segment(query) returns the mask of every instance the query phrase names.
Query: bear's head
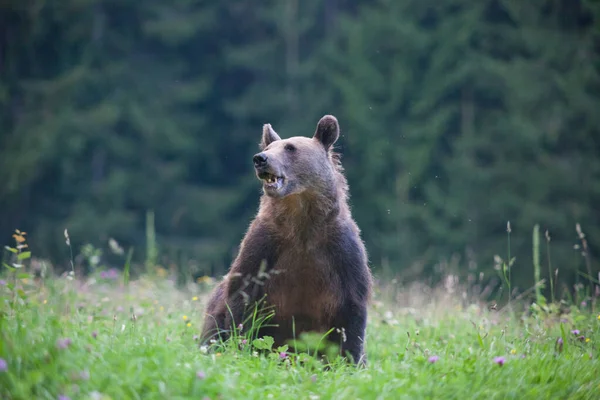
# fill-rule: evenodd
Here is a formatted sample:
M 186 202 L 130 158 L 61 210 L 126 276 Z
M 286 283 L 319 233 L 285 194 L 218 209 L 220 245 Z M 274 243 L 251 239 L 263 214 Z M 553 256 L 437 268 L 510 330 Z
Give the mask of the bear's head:
M 339 125 L 335 116 L 327 115 L 320 119 L 313 137 L 293 137 L 282 140 L 269 124 L 263 125 L 263 133 L 260 148 L 261 152 L 253 156 L 253 160 L 257 176 L 263 183 L 263 190 L 266 195 L 273 198 L 280 198 L 295 194 L 300 194 L 306 192 L 314 192 L 320 194 L 331 190 L 335 187 L 337 170 L 332 150 L 333 145 L 339 137 Z

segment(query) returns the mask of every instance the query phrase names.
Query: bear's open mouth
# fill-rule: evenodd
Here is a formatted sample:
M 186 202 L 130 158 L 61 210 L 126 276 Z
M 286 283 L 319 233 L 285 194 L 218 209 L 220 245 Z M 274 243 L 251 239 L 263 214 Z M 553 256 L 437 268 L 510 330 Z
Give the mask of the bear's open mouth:
M 264 172 L 259 175 L 259 177 L 263 182 L 264 187 L 267 189 L 274 190 L 278 190 L 282 187 L 284 182 L 284 178 L 283 177 L 268 173 Z

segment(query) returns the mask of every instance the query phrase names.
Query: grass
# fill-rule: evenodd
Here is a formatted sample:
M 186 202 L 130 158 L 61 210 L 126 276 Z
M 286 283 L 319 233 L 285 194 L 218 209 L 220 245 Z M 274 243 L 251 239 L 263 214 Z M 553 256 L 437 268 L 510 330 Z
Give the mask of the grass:
M 442 288 L 434 290 L 418 286 L 392 290 L 388 287 L 378 289 L 370 312 L 367 344 L 368 368 L 360 370 L 340 363 L 327 371 L 317 361 L 298 364 L 296 355 L 274 351 L 269 354 L 257 354 L 250 344 L 216 353 L 200 350 L 196 342 L 208 288 L 196 285 L 177 290 L 172 279 L 141 278 L 124 285 L 120 276 L 103 273 L 85 281 L 63 278 L 35 281 L 25 278 L 19 283 L 23 291 L 14 302 L 8 282 L 0 282 L 1 316 L 0 358 L 7 362 L 0 376 L 0 397 L 4 399 L 57 399 L 63 396 L 73 399 L 256 399 L 275 398 L 324 399 L 413 399 L 417 398 L 470 399 L 540 399 L 544 398 L 594 399 L 600 392 L 600 360 L 597 353 L 600 340 L 600 320 L 597 314 L 573 307 L 556 314 L 533 312 L 512 315 L 507 309 L 490 310 L 484 305 L 466 302 L 461 297 Z
M 85 245 L 81 254 L 95 270 L 85 279 L 76 276 L 74 263 L 62 277 L 52 277 L 44 263 L 31 258 L 24 232 L 15 231 L 15 247 L 8 247 L 3 262 L 5 274 L 0 275 L 0 399 L 267 399 L 274 398 L 323 399 L 507 399 L 597 399 L 600 392 L 600 320 L 594 296 L 576 293 L 576 300 L 547 303 L 537 288 L 545 283 L 539 277 L 539 254 L 533 263 L 538 282 L 535 288 L 535 303 L 528 304 L 523 294 L 511 301 L 510 291 L 505 308 L 479 302 L 476 287 L 466 287 L 451 275 L 436 289 L 417 284 L 403 288 L 393 280 L 378 283 L 369 314 L 367 341 L 368 366 L 361 370 L 337 360 L 328 368 L 306 353 L 292 354 L 285 348 L 272 349 L 268 339 L 258 340 L 240 337 L 210 350 L 197 344 L 208 294 L 217 282 L 206 277 L 197 284 L 181 285 L 180 272 L 171 275 L 154 265 L 156 252 L 148 252 L 143 275 L 133 280 L 129 277 L 133 248 L 126 252 L 111 240 L 110 250 L 124 259 L 125 271 L 107 270 L 100 264 L 101 250 Z M 511 283 L 510 230 L 507 262 L 496 256 L 497 267 L 510 289 Z M 534 231 L 534 254 L 540 252 L 537 227 Z M 579 235 L 587 257 L 585 235 Z M 65 240 L 71 252 L 69 234 L 65 230 Z M 599 283 L 588 276 L 591 286 Z

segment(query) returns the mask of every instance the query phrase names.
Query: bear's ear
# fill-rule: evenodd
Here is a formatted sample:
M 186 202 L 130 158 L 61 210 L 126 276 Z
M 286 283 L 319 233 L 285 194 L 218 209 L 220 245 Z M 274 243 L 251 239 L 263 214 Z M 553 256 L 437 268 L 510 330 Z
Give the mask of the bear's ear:
M 325 148 L 328 151 L 334 143 L 338 140 L 340 131 L 338 121 L 334 116 L 330 115 L 325 115 L 319 120 L 314 136 Z
M 260 150 L 264 150 L 267 146 L 273 142 L 281 139 L 278 134 L 274 131 L 270 124 L 264 124 L 263 127 L 263 132 L 262 139 L 259 146 Z

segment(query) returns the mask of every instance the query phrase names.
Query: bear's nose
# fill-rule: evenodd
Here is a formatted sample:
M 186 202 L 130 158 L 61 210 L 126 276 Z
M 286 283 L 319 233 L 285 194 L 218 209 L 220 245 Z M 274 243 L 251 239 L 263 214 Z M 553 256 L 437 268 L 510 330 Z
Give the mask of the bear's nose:
M 257 167 L 261 167 L 266 165 L 267 163 L 267 156 L 263 153 L 258 153 L 260 154 L 256 154 L 253 158 L 253 162 L 256 168 Z

